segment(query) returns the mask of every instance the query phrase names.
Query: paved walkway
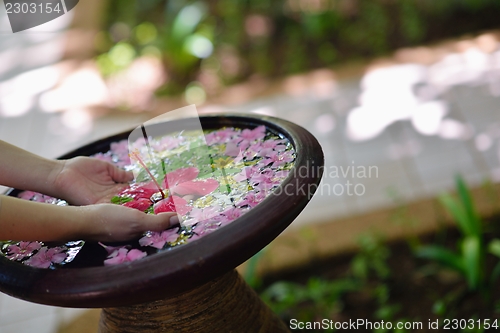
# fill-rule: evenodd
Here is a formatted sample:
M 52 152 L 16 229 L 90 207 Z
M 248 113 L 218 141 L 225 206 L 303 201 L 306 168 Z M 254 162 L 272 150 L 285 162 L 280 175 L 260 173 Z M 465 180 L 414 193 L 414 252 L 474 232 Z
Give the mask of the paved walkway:
M 398 201 L 411 201 L 434 196 L 439 193 L 453 188 L 454 175 L 461 174 L 470 186 L 477 186 L 486 181 L 500 182 L 500 50 L 490 56 L 491 66 L 486 66 L 465 82 L 455 83 L 451 77 L 446 78 L 447 70 L 445 61 L 430 67 L 412 64 L 392 66 L 378 69 L 360 78 L 332 83 L 331 93 L 321 98 L 314 96 L 314 91 L 309 90 L 298 96 L 276 96 L 256 101 L 238 108 L 243 111 L 254 110 L 294 121 L 311 131 L 319 140 L 324 150 L 326 160 L 324 178 L 318 194 L 294 223 L 296 225 L 333 220 L 338 217 L 360 214 L 376 209 L 393 205 Z M 463 62 L 463 72 L 454 75 L 466 75 L 469 63 Z
M 461 173 L 469 184 L 476 186 L 487 180 L 500 182 L 500 48 L 497 41 L 486 54 L 473 46 L 459 53 L 451 53 L 432 65 L 404 64 L 382 67 L 363 76 L 340 80 L 329 79 L 310 85 L 302 76 L 290 81 L 291 87 L 290 93 L 277 94 L 235 106 L 217 106 L 210 109 L 238 112 L 256 112 L 284 118 L 304 126 L 318 138 L 324 150 L 326 161 L 325 175 L 318 194 L 294 223 L 295 226 L 311 223 L 319 223 L 392 205 L 397 201 L 411 201 L 436 195 L 453 187 L 453 175 Z M 0 99 L 0 139 L 47 157 L 54 157 L 85 143 L 133 127 L 150 118 L 147 114 L 109 115 L 94 119 L 82 110 L 74 109 L 66 112 L 50 113 L 44 111 L 42 94 L 55 86 L 58 74 L 46 66 L 56 63 L 61 45 L 61 34 L 56 32 L 19 35 L 14 36 L 3 31 L 0 35 Z M 59 323 L 79 312 L 26 303 L 0 294 L 0 331 L 6 333 L 33 330 L 40 332 L 54 332 Z M 5 27 L 5 17 L 0 17 L 0 27 Z

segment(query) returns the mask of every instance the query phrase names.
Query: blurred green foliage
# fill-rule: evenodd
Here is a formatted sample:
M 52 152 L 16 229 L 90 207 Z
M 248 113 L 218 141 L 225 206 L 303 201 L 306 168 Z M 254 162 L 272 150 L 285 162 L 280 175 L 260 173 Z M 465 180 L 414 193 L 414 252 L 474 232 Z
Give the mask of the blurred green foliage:
M 159 90 L 160 94 L 181 94 L 191 82 L 197 82 L 206 89 L 230 84 L 244 80 L 255 74 L 271 77 L 286 75 L 362 58 L 379 56 L 395 49 L 497 26 L 500 0 L 341 0 L 239 0 L 199 1 L 177 0 L 109 0 L 104 29 L 96 38 L 97 62 L 104 75 L 109 75 L 127 67 L 136 57 L 147 54 L 160 57 L 169 78 L 167 84 Z

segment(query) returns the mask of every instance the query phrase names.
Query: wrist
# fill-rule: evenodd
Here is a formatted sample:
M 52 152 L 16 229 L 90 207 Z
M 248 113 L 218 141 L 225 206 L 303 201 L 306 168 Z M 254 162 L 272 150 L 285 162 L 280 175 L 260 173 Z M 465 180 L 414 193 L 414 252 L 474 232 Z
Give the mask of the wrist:
M 99 218 L 95 211 L 96 211 L 94 206 L 71 206 L 75 218 L 73 222 L 73 233 L 72 237 L 82 239 L 95 239 L 95 232 L 96 228 L 95 225 Z
M 49 160 L 49 171 L 47 175 L 46 183 L 47 189 L 45 193 L 53 196 L 58 197 L 61 192 L 62 188 L 60 178 L 61 175 L 65 166 L 66 160 Z

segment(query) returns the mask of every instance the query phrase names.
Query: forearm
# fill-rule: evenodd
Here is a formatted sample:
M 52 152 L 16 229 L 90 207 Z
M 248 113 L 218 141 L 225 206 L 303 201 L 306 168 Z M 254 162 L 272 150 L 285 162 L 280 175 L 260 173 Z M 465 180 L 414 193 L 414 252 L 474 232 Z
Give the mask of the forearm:
M 84 206 L 60 206 L 23 200 L 16 198 L 0 195 L 0 240 L 45 241 L 65 241 L 79 239 L 106 241 L 123 241 L 132 239 L 139 236 L 144 232 L 149 230 L 156 231 L 162 231 L 173 225 L 177 225 L 179 221 L 176 213 L 164 213 L 157 215 L 149 215 L 135 209 L 113 204 L 104 204 Z
M 61 162 L 54 160 L 47 159 L 31 153 L 0 140 L 0 184 L 24 190 L 30 190 L 54 196 L 53 189 L 53 185 L 55 178 L 62 166 Z
M 49 241 L 55 241 L 76 239 L 82 236 L 86 233 L 84 220 L 91 217 L 85 216 L 91 213 L 88 209 L 81 207 L 59 206 L 28 201 L 1 195 L 0 196 L 0 240 Z

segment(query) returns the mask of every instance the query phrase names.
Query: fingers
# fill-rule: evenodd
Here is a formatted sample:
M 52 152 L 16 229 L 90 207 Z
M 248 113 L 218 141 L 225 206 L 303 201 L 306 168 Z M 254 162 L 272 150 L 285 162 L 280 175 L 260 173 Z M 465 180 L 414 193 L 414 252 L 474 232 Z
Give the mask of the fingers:
M 109 164 L 109 173 L 114 181 L 118 183 L 123 183 L 131 181 L 134 179 L 134 174 L 130 171 L 126 171 L 115 166 L 111 164 Z
M 179 224 L 179 219 L 176 213 L 163 213 L 156 215 L 147 215 L 146 223 L 144 226 L 146 230 L 158 231 L 162 231 L 167 229 L 175 225 Z

